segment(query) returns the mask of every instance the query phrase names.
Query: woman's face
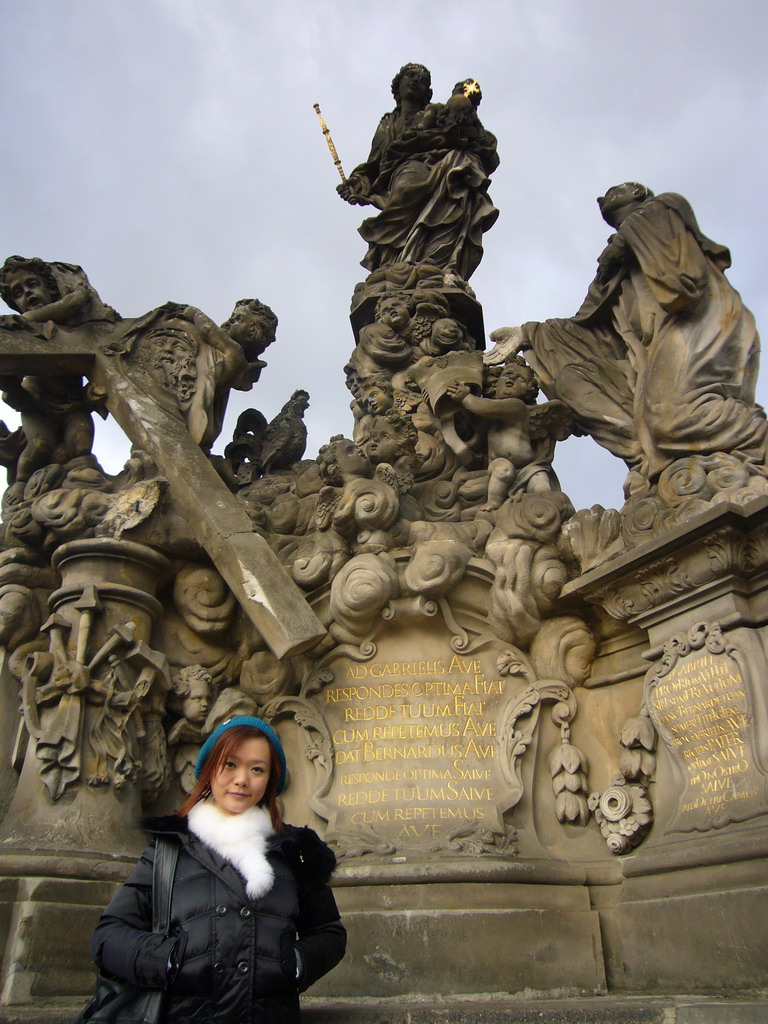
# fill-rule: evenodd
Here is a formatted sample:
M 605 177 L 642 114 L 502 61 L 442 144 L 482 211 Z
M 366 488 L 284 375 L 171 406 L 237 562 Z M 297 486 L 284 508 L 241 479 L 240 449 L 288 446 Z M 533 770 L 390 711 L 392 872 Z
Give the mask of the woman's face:
M 255 736 L 241 742 L 225 760 L 213 780 L 211 786 L 214 803 L 219 810 L 226 814 L 233 815 L 240 814 L 260 803 L 265 794 L 271 768 L 271 748 L 266 738 L 262 736 Z

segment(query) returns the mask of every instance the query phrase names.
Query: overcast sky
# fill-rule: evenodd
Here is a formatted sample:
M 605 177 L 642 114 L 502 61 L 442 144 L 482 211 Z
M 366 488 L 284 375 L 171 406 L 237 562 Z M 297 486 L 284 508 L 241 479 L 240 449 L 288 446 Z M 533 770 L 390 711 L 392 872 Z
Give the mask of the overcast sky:
M 237 412 L 254 405 L 271 418 L 297 387 L 310 391 L 308 457 L 335 432 L 351 432 L 351 420 L 342 369 L 354 343 L 347 316 L 353 287 L 366 274 L 358 265 L 366 247 L 356 232 L 362 212 L 341 202 L 334 190 L 339 181 L 312 107 L 320 103 L 347 173 L 365 158 L 378 119 L 393 106 L 389 82 L 403 62 L 421 62 L 431 68 L 435 100 L 445 100 L 456 81 L 473 75 L 482 86 L 481 120 L 497 136 L 501 162 L 489 190 L 501 217 L 485 238 L 485 258 L 471 282 L 483 307 L 487 330 L 576 312 L 608 232 L 594 200 L 612 184 L 637 179 L 657 191 L 678 191 L 690 199 L 704 232 L 733 251 L 732 281 L 763 326 L 768 321 L 766 168 L 768 164 L 768 3 L 764 0 L 271 0 L 0 0 L 0 84 L 4 110 L 0 258 L 14 253 L 81 264 L 103 299 L 129 318 L 170 300 L 191 303 L 221 323 L 239 298 L 257 297 L 271 305 L 281 322 L 261 380 L 249 394 L 233 392 L 219 452 L 230 438 Z M 624 467 L 588 438 L 562 444 L 555 466 L 576 507 L 620 504 Z M 106 468 L 117 472 L 129 450 L 114 428 L 99 428 L 96 450 Z M 768 403 L 765 374 L 757 400 Z

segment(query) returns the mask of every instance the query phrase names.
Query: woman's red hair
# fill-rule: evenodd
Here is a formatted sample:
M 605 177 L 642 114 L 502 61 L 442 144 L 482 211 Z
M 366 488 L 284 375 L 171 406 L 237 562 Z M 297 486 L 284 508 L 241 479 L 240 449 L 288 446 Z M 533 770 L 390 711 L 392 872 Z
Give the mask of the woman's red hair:
M 212 782 L 225 761 L 242 742 L 255 738 L 264 738 L 270 747 L 270 771 L 265 793 L 259 805 L 268 809 L 273 828 L 277 833 L 282 831 L 282 819 L 277 803 L 277 792 L 280 781 L 280 762 L 270 738 L 255 727 L 240 725 L 227 729 L 215 744 L 204 764 L 198 782 L 178 811 L 179 815 L 186 816 L 194 805 L 212 793 Z

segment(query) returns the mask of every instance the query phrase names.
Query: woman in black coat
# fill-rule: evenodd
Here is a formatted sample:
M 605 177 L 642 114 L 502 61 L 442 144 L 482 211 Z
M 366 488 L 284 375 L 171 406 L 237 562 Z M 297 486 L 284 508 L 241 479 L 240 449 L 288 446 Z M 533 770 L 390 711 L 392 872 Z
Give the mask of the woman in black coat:
M 198 783 L 178 814 L 144 821 L 150 834 L 174 837 L 181 843 L 172 897 L 172 938 L 152 932 L 152 876 L 155 848 L 151 845 L 102 915 L 92 941 L 93 957 L 103 972 L 142 987 L 167 988 L 166 1015 L 169 1024 L 298 1024 L 300 993 L 334 967 L 344 955 L 346 936 L 328 880 L 335 865 L 334 854 L 311 829 L 282 824 L 276 802 L 286 778 L 285 756 L 279 738 L 269 725 L 257 718 L 238 716 L 220 725 L 202 747 L 196 768 Z

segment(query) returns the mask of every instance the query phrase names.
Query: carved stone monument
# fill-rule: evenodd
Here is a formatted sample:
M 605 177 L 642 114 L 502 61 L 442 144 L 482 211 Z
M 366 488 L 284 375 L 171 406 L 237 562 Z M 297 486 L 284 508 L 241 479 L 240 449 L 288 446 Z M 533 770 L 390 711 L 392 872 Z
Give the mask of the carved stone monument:
M 479 120 L 480 85 L 468 78 L 435 103 L 427 68 L 406 64 L 391 83 L 396 109 L 382 117 L 368 158 L 338 188 L 344 201 L 378 210 L 359 229 L 368 246 L 351 305 L 352 351 L 343 369 L 352 397 L 350 428 L 305 458 L 308 393 L 298 386 L 271 423 L 255 407 L 242 414 L 223 455 L 213 454 L 231 387 L 247 391 L 268 371 L 262 356 L 275 337 L 277 318 L 261 301 L 241 299 L 222 327 L 192 306 L 171 303 L 129 320 L 102 303 L 80 267 L 11 256 L 0 271 L 0 292 L 15 314 L 0 318 L 0 372 L 7 402 L 22 415 L 18 431 L 1 430 L 0 455 L 8 471 L 0 541 L 0 924 L 5 924 L 0 1003 L 87 993 L 92 983 L 86 943 L 95 917 L 143 844 L 137 816 L 179 807 L 201 742 L 232 714 L 255 713 L 276 724 L 292 771 L 283 799 L 286 818 L 318 829 L 335 850 L 337 895 L 350 935 L 349 956 L 316 993 L 353 996 L 574 990 L 591 992 L 736 991 L 765 985 L 768 824 L 768 704 L 765 697 L 768 506 L 765 414 L 753 401 L 759 342 L 752 317 L 726 279 L 729 251 L 704 237 L 686 200 L 630 183 L 613 187 L 598 202 L 614 230 L 582 307 L 572 318 L 498 329 L 486 354 L 481 306 L 468 282 L 497 213 L 488 195 L 497 142 Z M 575 510 L 552 469 L 555 445 L 575 431 L 589 434 L 628 466 L 624 508 Z M 134 443 L 122 472 L 107 475 L 92 452 L 92 412 L 113 415 Z

